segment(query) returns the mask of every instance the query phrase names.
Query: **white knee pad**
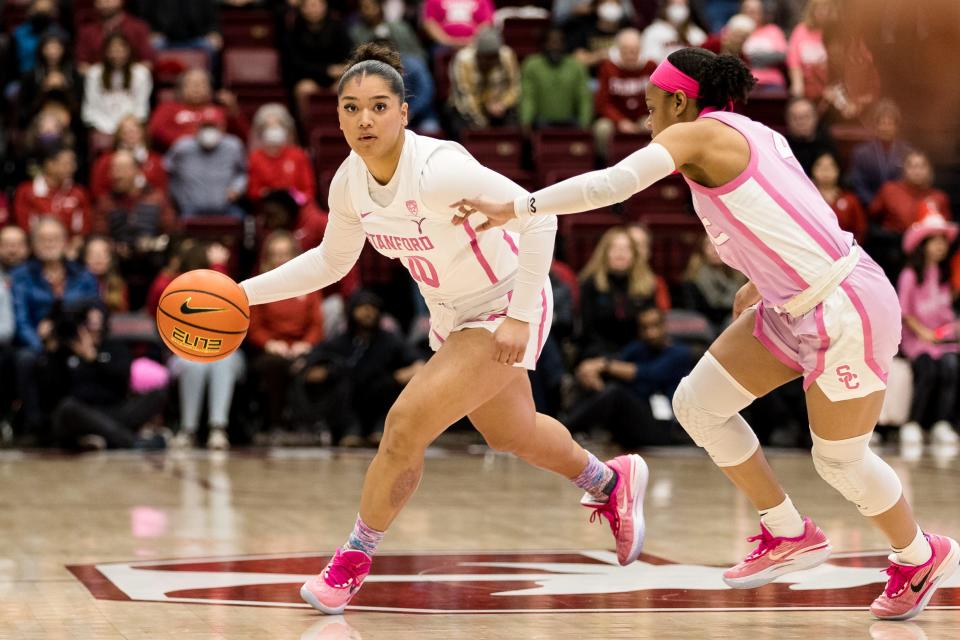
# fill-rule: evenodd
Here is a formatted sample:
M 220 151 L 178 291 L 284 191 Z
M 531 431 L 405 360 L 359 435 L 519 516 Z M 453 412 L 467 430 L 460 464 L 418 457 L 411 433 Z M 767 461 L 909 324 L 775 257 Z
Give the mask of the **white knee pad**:
M 739 415 L 739 411 L 748 406 L 755 398 L 727 372 L 715 358 L 708 352 L 680 383 L 673 397 L 673 408 L 676 418 L 697 445 L 705 449 L 718 467 L 729 467 L 741 464 L 751 457 L 760 445 L 755 434 L 743 418 Z
M 894 470 L 868 447 L 871 433 L 844 440 L 824 440 L 811 432 L 813 443 L 812 450 L 814 465 L 820 476 L 843 495 L 848 500 L 854 503 L 864 516 L 876 516 L 892 508 L 902 496 L 902 485 Z

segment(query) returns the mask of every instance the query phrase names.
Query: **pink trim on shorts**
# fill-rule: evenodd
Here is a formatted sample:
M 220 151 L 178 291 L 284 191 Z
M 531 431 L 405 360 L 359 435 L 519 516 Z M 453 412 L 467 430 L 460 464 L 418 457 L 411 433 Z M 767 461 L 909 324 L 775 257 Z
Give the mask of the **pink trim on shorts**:
M 482 252 L 479 246 L 477 235 L 467 219 L 465 217 L 463 225 L 470 239 L 470 244 L 474 254 L 492 284 L 497 284 L 499 281 Z
M 851 301 L 860 317 L 862 325 L 864 340 L 864 359 L 869 368 L 886 384 L 888 376 L 888 372 L 884 372 L 874 358 L 872 328 L 869 317 L 864 306 L 851 285 L 846 280 L 840 285 Z
M 511 237 L 507 231 L 503 231 L 503 238 L 506 242 L 515 256 L 519 254 L 519 250 L 516 244 Z
M 811 220 L 799 212 L 761 173 L 757 173 L 754 178 L 761 188 L 823 249 L 827 252 L 828 256 L 835 260 L 842 257 L 837 248 L 829 243 L 820 229 L 815 228 Z
M 792 358 L 775 344 L 771 338 L 764 333 L 763 328 L 763 315 L 764 307 L 762 303 L 755 309 L 755 324 L 753 332 L 754 337 L 775 357 L 788 367 L 798 372 L 803 373 L 803 366 Z
M 814 316 L 820 341 L 816 354 L 816 366 L 814 370 L 804 378 L 803 387 L 805 391 L 813 384 L 824 371 L 826 354 L 829 348 L 831 341 L 826 329 L 823 316 L 823 306 L 821 302 L 814 310 Z
M 541 354 L 544 340 L 544 333 L 547 316 L 547 299 L 545 289 L 541 289 L 541 299 L 542 309 L 538 335 L 538 344 L 535 361 L 536 362 L 539 358 Z
M 704 114 L 700 117 L 710 118 L 718 121 L 736 131 L 748 142 L 750 157 L 747 166 L 742 173 L 729 182 L 718 187 L 707 187 L 696 182 L 684 176 L 685 180 L 691 189 L 712 197 L 724 195 L 733 191 L 742 185 L 749 179 L 757 174 L 758 154 L 753 143 L 748 135 L 723 119 L 712 114 Z
M 434 329 L 431 328 L 431 331 L 436 338 L 442 343 L 445 343 L 445 339 Z
M 486 319 L 486 321 L 491 321 L 508 316 L 506 312 L 500 312 L 502 313 L 490 314 Z
M 745 238 L 751 242 L 765 255 L 802 288 L 806 289 L 809 285 L 781 256 L 764 243 L 741 221 L 736 218 L 719 197 L 710 197 L 711 201 L 718 210 L 727 217 L 729 221 Z

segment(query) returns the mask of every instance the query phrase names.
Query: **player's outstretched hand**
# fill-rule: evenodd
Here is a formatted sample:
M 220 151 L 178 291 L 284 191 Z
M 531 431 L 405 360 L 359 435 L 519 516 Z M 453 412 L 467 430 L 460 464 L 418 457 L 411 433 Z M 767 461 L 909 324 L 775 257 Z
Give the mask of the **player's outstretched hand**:
M 494 359 L 503 364 L 512 365 L 521 362 L 524 357 L 529 338 L 530 327 L 528 323 L 507 317 L 494 334 L 495 346 Z
M 482 198 L 466 198 L 449 205 L 457 210 L 452 221 L 454 225 L 463 224 L 469 216 L 476 214 L 483 214 L 487 219 L 477 228 L 478 232 L 503 225 L 516 217 L 513 202 L 498 203 Z

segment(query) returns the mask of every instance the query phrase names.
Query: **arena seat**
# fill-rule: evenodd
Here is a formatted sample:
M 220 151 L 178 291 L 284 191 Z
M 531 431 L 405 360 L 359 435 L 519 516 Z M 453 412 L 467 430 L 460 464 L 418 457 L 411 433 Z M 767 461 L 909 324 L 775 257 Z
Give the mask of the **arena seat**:
M 573 128 L 556 129 L 543 129 L 533 133 L 533 155 L 537 176 L 541 184 L 550 184 L 560 179 L 593 170 L 595 161 L 592 132 Z

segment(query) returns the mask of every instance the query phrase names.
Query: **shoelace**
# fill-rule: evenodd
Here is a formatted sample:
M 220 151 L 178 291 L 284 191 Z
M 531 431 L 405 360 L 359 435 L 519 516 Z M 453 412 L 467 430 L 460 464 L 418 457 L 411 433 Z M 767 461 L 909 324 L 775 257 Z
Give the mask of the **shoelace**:
M 324 570 L 323 577 L 328 585 L 337 588 L 344 588 L 348 586 L 352 583 L 357 583 L 359 574 L 363 572 L 360 565 L 354 564 L 343 560 L 339 551 L 333 562 Z
M 747 542 L 754 542 L 759 541 L 759 546 L 744 560 L 748 562 L 758 559 L 774 548 L 779 544 L 779 539 L 774 537 L 762 529 L 760 534 L 747 538 Z
M 891 563 L 883 572 L 887 574 L 888 580 L 885 590 L 885 595 L 889 598 L 893 598 L 898 596 L 902 593 L 906 586 L 920 567 L 908 566 L 900 565 L 896 563 Z
M 602 524 L 602 518 L 608 519 L 614 536 L 619 535 L 621 521 L 618 513 L 612 499 L 611 498 L 608 502 L 594 509 L 588 522 L 593 523 L 599 519 Z

